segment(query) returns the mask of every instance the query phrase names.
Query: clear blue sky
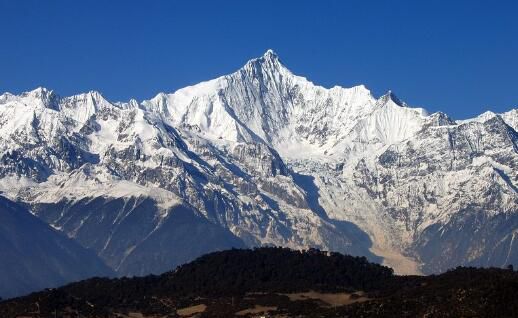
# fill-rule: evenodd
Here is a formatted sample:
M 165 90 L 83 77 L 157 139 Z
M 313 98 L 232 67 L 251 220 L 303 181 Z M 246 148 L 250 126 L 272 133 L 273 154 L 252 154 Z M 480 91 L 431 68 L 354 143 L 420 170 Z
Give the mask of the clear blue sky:
M 251 58 L 262 55 L 268 48 L 273 48 L 292 71 L 324 86 L 365 84 L 377 96 L 390 89 L 410 104 L 424 107 L 432 111 L 442 110 L 457 118 L 469 117 L 488 109 L 499 112 L 518 106 L 518 1 L 279 1 L 156 1 L 140 1 L 0 0 L 0 91 L 20 92 L 43 86 L 53 89 L 64 96 L 91 90 L 100 90 L 110 100 L 147 99 L 162 91 L 171 92 L 179 88 L 234 71 Z

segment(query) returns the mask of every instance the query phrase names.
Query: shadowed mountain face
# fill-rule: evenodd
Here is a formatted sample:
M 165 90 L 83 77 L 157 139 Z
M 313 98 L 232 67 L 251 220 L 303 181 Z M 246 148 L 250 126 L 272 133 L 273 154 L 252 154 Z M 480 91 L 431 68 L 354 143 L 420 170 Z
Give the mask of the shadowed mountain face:
M 244 243 L 227 229 L 212 223 L 191 208 L 184 205 L 176 205 L 169 208 L 157 219 L 160 209 L 155 201 L 147 197 L 139 198 L 124 198 L 112 199 L 100 197 L 95 197 L 76 202 L 61 202 L 57 204 L 44 204 L 35 206 L 35 210 L 41 218 L 51 223 L 56 224 L 64 231 L 68 233 L 74 233 L 74 240 L 94 251 L 112 268 L 116 270 L 118 275 L 132 275 L 160 274 L 210 251 L 245 247 Z M 67 219 L 63 220 L 61 211 L 67 211 Z
M 86 249 L 40 220 L 21 206 L 0 196 L 0 296 L 4 298 L 20 295 L 45 288 L 60 286 L 66 283 L 83 279 L 94 276 L 110 276 L 114 274 L 112 270 L 101 261 L 93 252 Z
M 172 269 L 179 265 L 186 263 L 210 251 L 224 250 L 230 248 L 244 248 L 245 244 L 238 238 L 229 231 L 210 222 L 201 216 L 193 213 L 193 211 L 181 206 L 180 206 L 171 211 L 171 217 L 167 219 L 160 229 L 152 233 L 145 241 L 132 251 L 131 256 L 125 259 L 118 269 L 119 275 L 145 275 L 149 273 L 159 274 Z
M 301 249 L 311 247 L 364 256 L 407 274 L 441 272 L 457 265 L 503 266 L 516 262 L 518 195 L 518 156 L 517 111 L 501 114 L 485 113 L 476 118 L 458 121 L 442 113 L 428 114 L 423 108 L 412 108 L 390 92 L 376 99 L 365 86 L 323 88 L 289 71 L 271 49 L 231 74 L 141 102 L 111 103 L 96 91 L 64 98 L 43 87 L 17 96 L 7 93 L 0 96 L 0 190 L 30 208 L 36 215 L 85 247 L 91 249 L 120 275 L 140 275 L 160 272 L 203 253 L 234 246 L 275 245 Z
M 518 234 L 516 230 L 518 226 L 518 215 L 505 215 L 487 216 L 483 211 L 467 210 L 464 216 L 457 216 L 441 227 L 437 226 L 430 226 L 425 230 L 420 238 L 415 244 L 416 249 L 422 257 L 433 261 L 424 265 L 425 272 L 438 272 L 445 268 L 454 268 L 460 263 L 478 267 L 499 266 L 504 267 L 510 264 L 518 264 Z

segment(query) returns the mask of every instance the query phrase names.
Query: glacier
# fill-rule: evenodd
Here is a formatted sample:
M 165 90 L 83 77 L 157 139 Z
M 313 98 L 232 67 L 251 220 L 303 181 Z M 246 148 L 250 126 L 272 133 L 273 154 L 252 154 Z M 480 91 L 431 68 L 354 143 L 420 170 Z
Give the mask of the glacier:
M 406 104 L 390 91 L 377 98 L 364 86 L 323 88 L 291 72 L 271 49 L 262 56 L 251 60 L 234 73 L 143 101 L 111 102 L 95 91 L 63 98 L 51 90 L 41 88 L 18 95 L 6 93 L 0 96 L 0 189 L 3 195 L 30 208 L 32 213 L 87 248 L 92 250 L 119 275 L 140 275 L 162 272 L 209 251 L 235 247 L 277 245 L 300 249 L 312 247 L 363 256 L 392 267 L 400 274 L 438 273 L 459 265 L 494 266 L 518 265 L 518 126 L 517 109 L 501 114 L 487 112 L 473 119 L 455 120 L 441 112 L 432 113 Z

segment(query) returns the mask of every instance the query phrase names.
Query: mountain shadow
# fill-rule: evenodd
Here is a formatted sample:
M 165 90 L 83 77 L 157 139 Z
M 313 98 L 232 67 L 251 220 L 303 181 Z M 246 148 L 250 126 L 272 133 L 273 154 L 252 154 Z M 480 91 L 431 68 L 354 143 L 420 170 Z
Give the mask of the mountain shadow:
M 86 249 L 40 220 L 20 205 L 0 196 L 0 297 L 6 298 L 20 295 L 44 288 L 56 287 L 67 283 L 95 276 L 114 276 L 113 271 L 106 266 L 94 252 Z

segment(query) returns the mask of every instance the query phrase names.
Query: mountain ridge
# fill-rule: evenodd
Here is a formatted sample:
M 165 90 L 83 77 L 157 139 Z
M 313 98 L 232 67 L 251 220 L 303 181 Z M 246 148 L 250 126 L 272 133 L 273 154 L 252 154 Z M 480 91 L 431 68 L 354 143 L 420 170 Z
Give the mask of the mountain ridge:
M 109 264 L 131 261 L 120 275 L 145 274 L 150 268 L 143 257 L 132 256 L 173 215 L 168 209 L 177 205 L 189 211 L 190 226 L 197 227 L 199 222 L 212 229 L 218 247 L 276 245 L 298 248 L 315 247 L 364 256 L 395 268 L 400 273 L 440 272 L 458 265 L 505 265 L 518 262 L 516 243 L 518 223 L 517 175 L 518 165 L 516 124 L 518 116 L 516 111 L 456 122 L 443 113 L 428 114 L 425 109 L 408 106 L 391 92 L 376 99 L 364 85 L 347 88 L 337 86 L 327 89 L 289 71 L 273 51 L 267 51 L 264 56 L 251 60 L 236 72 L 178 90 L 170 94 L 160 93 L 150 100 L 111 103 L 95 91 L 63 98 L 44 88 L 18 96 L 6 94 L 0 96 L 0 187 L 9 197 L 24 202 L 36 215 L 88 248 L 93 248 Z M 464 228 L 483 233 L 462 247 L 453 234 L 466 235 Z M 136 222 L 145 222 L 121 236 L 114 235 L 118 229 Z M 148 205 L 146 212 L 137 207 L 143 202 Z M 161 252 L 152 248 L 149 253 L 159 257 Z M 176 264 L 163 261 L 162 269 Z M 452 261 L 446 262 L 437 258 L 436 253 Z M 481 241 L 495 242 L 477 247 Z M 493 234 L 491 228 L 501 228 Z

